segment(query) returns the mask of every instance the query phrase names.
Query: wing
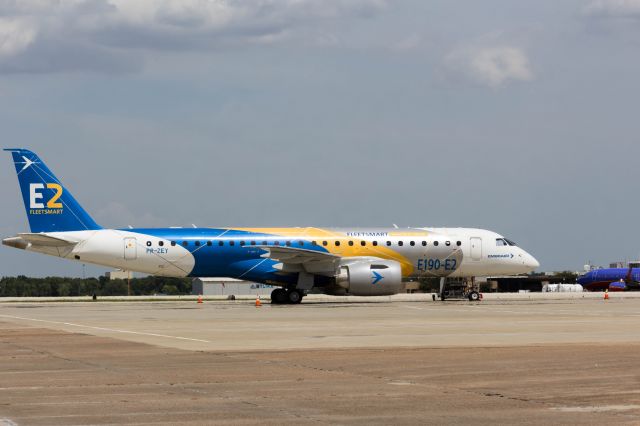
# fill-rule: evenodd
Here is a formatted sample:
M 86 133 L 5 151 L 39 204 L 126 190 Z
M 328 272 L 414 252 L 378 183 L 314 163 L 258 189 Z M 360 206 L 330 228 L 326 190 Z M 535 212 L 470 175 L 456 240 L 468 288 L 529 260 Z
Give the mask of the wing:
M 330 253 L 298 248 L 283 246 L 262 246 L 255 246 L 267 252 L 261 256 L 281 262 L 280 266 L 276 265 L 275 268 L 284 271 L 305 271 L 310 273 L 329 274 L 334 274 L 337 267 L 340 261 L 341 257 Z
M 261 256 L 266 257 L 286 263 L 300 264 L 310 262 L 334 260 L 338 259 L 341 257 L 330 253 L 298 248 L 283 246 L 255 246 L 267 252 Z

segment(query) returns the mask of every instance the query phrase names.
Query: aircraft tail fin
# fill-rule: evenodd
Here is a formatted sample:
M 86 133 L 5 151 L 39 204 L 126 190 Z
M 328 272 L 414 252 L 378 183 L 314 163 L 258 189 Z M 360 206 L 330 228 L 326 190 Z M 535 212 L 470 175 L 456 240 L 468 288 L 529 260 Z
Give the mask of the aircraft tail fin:
M 16 170 L 29 223 L 32 233 L 93 230 L 102 228 L 95 222 L 36 154 L 27 149 L 4 149 L 11 152 Z

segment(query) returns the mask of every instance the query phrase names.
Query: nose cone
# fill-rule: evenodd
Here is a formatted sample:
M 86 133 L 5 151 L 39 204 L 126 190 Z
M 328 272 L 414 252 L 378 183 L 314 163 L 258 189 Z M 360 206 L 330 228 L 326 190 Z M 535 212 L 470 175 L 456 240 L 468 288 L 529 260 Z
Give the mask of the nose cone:
M 524 261 L 524 265 L 532 271 L 536 269 L 540 266 L 540 264 L 531 254 L 527 253 L 526 253 Z
M 578 276 L 578 277 L 576 281 L 579 284 L 584 286 L 584 285 L 588 284 L 591 280 L 592 273 L 590 272 L 586 272 L 588 273 Z

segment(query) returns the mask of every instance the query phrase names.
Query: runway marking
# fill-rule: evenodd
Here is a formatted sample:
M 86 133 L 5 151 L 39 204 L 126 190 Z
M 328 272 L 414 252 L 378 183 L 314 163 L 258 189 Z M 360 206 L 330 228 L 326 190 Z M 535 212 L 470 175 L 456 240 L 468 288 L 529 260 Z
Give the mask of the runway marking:
M 125 334 L 144 335 L 154 337 L 168 338 L 173 339 L 191 341 L 206 343 L 214 343 L 207 340 L 167 335 L 154 333 L 140 332 L 102 327 L 92 326 L 80 324 L 66 322 L 46 320 L 31 318 L 17 316 L 5 315 L 0 315 L 0 317 L 39 322 L 54 324 L 58 324 L 68 326 L 98 330 L 103 331 L 121 333 Z
M 596 412 L 619 411 L 634 410 L 640 408 L 640 405 L 634 404 L 628 404 L 626 405 L 614 405 L 592 406 L 579 406 L 569 407 L 571 406 L 555 407 L 551 408 L 552 410 L 572 413 L 579 412 Z

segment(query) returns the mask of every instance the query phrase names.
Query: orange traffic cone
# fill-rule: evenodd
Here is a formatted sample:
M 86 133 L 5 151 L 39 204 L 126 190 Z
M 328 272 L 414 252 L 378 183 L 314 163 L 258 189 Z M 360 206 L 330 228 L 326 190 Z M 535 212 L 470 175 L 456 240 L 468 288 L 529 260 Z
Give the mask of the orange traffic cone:
M 255 306 L 257 307 L 261 307 L 261 303 L 259 295 L 257 295 L 257 297 L 255 301 Z
M 198 304 L 202 304 L 203 303 L 203 299 L 201 293 L 198 297 L 197 302 Z
M 604 298 L 604 300 L 609 300 L 609 298 L 608 289 L 605 289 Z

